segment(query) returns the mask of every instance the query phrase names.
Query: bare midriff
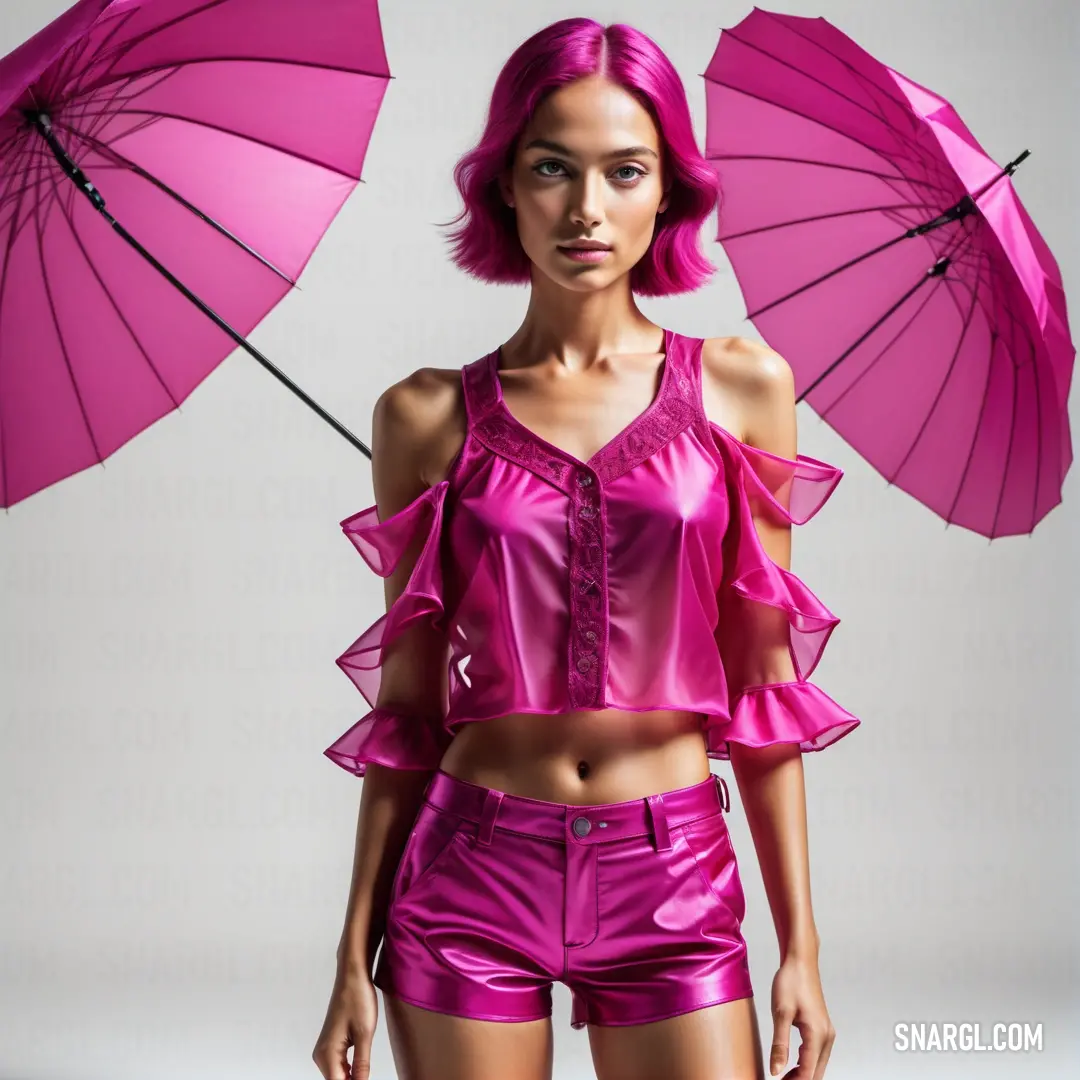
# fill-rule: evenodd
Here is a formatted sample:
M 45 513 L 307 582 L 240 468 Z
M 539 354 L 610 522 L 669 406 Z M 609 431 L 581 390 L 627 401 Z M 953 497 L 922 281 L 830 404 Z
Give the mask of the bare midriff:
M 693 785 L 708 778 L 710 771 L 699 713 L 679 710 L 631 711 L 609 709 L 552 714 L 517 714 L 464 724 L 458 731 L 439 765 L 444 772 L 478 785 L 529 798 L 575 805 L 587 805 L 626 801 Z

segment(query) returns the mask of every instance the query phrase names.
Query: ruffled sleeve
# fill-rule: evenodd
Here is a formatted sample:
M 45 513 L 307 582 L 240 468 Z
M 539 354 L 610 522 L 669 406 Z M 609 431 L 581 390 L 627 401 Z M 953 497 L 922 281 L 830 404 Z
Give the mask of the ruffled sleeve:
M 424 541 L 406 586 L 393 604 L 338 657 L 336 662 L 373 708 L 323 752 L 331 761 L 362 777 L 369 762 L 400 769 L 436 769 L 452 736 L 443 727 L 443 716 L 415 716 L 377 706 L 382 667 L 389 647 L 416 621 L 426 619 L 439 628 L 444 614 L 441 544 L 443 511 L 448 482 L 444 480 L 385 521 L 380 521 L 375 504 L 341 521 L 343 531 L 371 569 L 384 579 L 393 573 L 405 551 L 422 535 Z
M 712 424 L 716 444 L 724 460 L 731 516 L 724 542 L 723 575 L 717 598 L 719 614 L 716 637 L 728 683 L 728 717 L 710 717 L 705 730 L 709 757 L 728 760 L 731 741 L 757 747 L 778 743 L 798 743 L 803 752 L 820 750 L 848 734 L 861 722 L 809 680 L 839 620 L 795 574 L 774 563 L 763 548 L 754 521 L 755 514 L 780 524 L 803 525 L 826 503 L 844 474 L 839 468 L 800 454 L 794 462 L 748 445 Z M 755 652 L 763 641 L 772 640 L 785 621 L 787 633 L 782 659 L 774 649 L 768 658 Z

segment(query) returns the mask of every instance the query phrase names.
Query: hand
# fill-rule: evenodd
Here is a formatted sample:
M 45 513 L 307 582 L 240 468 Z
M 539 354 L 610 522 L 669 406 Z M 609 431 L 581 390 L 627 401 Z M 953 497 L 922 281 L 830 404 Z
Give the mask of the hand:
M 822 1080 L 836 1035 L 826 1009 L 816 960 L 789 956 L 781 965 L 772 983 L 772 1006 L 774 1030 L 770 1059 L 772 1076 L 778 1075 L 788 1062 L 790 1027 L 798 1028 L 801 1038 L 797 1067 L 784 1075 L 784 1080 Z
M 370 1051 L 378 1017 L 378 1003 L 375 988 L 368 974 L 339 967 L 323 1027 L 312 1054 L 314 1060 L 325 1080 L 370 1080 Z M 351 1044 L 354 1048 L 351 1071 L 345 1054 Z

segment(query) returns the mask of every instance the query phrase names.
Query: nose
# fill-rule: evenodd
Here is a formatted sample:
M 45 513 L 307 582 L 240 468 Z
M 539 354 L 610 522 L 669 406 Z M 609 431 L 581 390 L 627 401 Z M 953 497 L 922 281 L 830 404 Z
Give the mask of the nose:
M 604 176 L 594 176 L 587 171 L 582 174 L 580 181 L 572 186 L 571 220 L 576 224 L 586 229 L 593 229 L 603 222 L 602 207 Z

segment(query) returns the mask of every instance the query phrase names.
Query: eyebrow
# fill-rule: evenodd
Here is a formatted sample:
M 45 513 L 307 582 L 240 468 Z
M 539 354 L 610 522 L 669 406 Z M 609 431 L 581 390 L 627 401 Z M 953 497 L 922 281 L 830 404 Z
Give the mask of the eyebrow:
M 577 156 L 570 150 L 560 143 L 544 139 L 535 139 L 524 147 L 526 151 L 535 148 L 546 149 L 572 158 Z M 647 155 L 659 160 L 657 153 L 649 147 L 639 145 L 613 151 L 603 156 L 609 159 L 618 157 Z

